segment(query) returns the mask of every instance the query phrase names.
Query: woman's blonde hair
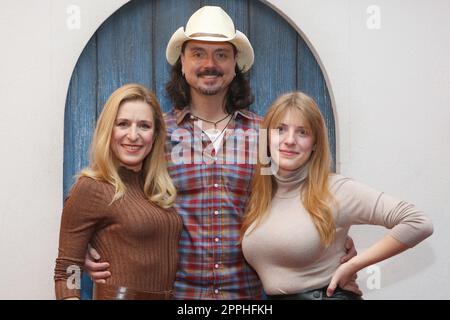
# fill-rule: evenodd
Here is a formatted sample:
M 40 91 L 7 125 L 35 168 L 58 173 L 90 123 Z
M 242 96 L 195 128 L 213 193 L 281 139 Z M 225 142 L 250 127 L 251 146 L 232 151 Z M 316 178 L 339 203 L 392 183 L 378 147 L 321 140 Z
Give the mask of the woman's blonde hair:
M 90 162 L 89 167 L 80 172 L 80 176 L 86 176 L 98 180 L 106 181 L 115 187 L 115 193 L 111 203 L 123 197 L 126 191 L 126 187 L 118 174 L 118 170 L 120 163 L 110 148 L 112 132 L 120 106 L 126 102 L 131 101 L 143 101 L 148 104 L 152 111 L 154 122 L 154 128 L 153 145 L 150 152 L 144 160 L 142 168 L 144 179 L 144 192 L 147 196 L 149 200 L 154 202 L 161 207 L 166 208 L 172 206 L 176 196 L 176 190 L 168 173 L 165 156 L 165 150 L 166 128 L 160 106 L 155 96 L 149 89 L 142 85 L 131 83 L 123 86 L 114 91 L 107 101 L 98 119 L 90 150 Z
M 331 165 L 331 159 L 325 122 L 316 103 L 312 98 L 301 92 L 291 92 L 283 95 L 276 99 L 268 110 L 261 125 L 261 129 L 265 129 L 268 136 L 271 129 L 277 128 L 287 112 L 294 110 L 299 113 L 309 128 L 315 142 L 315 148 L 308 161 L 308 173 L 301 191 L 301 197 L 304 207 L 309 213 L 319 233 L 323 246 L 329 246 L 335 237 L 335 227 L 330 206 L 333 199 L 328 187 L 328 181 Z M 272 175 L 262 175 L 260 170 L 271 165 L 263 165 L 258 159 L 252 183 L 252 191 L 249 200 L 241 231 L 241 240 L 247 229 L 255 222 L 257 226 L 262 220 L 270 205 L 276 190 L 276 181 Z

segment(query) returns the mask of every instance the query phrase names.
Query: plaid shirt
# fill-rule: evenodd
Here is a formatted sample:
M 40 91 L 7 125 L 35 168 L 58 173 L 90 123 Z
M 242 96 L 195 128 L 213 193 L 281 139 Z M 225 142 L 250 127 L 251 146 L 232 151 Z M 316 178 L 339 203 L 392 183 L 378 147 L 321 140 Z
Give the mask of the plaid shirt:
M 181 110 L 173 110 L 165 114 L 168 136 L 166 144 L 166 153 L 169 172 L 179 193 L 174 207 L 183 219 L 183 230 L 180 241 L 179 252 L 179 266 L 175 284 L 175 299 L 258 299 L 262 297 L 262 286 L 255 272 L 245 261 L 239 243 L 241 222 L 249 195 L 251 178 L 255 167 L 257 151 L 256 145 L 260 119 L 257 115 L 247 111 L 236 111 L 225 132 L 221 148 L 216 152 L 209 138 L 199 127 L 199 123 L 194 124 L 189 108 Z M 245 133 L 251 137 L 246 139 Z

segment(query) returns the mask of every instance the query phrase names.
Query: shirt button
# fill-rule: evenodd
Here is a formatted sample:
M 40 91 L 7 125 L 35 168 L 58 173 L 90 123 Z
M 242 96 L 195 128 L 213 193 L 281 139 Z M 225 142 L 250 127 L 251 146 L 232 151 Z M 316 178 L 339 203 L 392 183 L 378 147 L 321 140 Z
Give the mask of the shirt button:
M 219 211 L 217 210 L 213 212 L 215 213 L 213 214 L 218 215 L 219 213 Z
M 219 292 L 218 288 L 217 290 L 216 288 L 214 291 L 215 294 L 218 294 Z
M 320 298 L 320 292 L 318 291 L 314 291 L 313 295 L 315 299 L 316 298 Z
M 216 270 L 217 269 L 219 268 L 219 264 L 215 264 L 214 266 Z
M 214 240 L 215 242 L 219 242 L 219 238 L 216 237 Z
M 216 183 L 215 185 L 214 183 L 214 187 L 217 188 L 220 186 Z

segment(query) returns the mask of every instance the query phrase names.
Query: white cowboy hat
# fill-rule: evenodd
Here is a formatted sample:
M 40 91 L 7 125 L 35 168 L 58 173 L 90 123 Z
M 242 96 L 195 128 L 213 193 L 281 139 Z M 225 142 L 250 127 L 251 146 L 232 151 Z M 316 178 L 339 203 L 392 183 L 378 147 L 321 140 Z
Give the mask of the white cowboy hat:
M 181 53 L 181 49 L 184 42 L 190 40 L 195 40 L 217 42 L 230 42 L 235 46 L 238 52 L 237 57 L 237 62 L 239 69 L 243 72 L 249 71 L 254 61 L 254 51 L 247 37 L 241 32 L 235 29 L 234 23 L 227 13 L 222 8 L 215 6 L 204 6 L 195 12 L 189 19 L 185 29 L 182 27 L 175 31 L 168 43 L 166 51 L 166 57 L 169 64 L 174 65 L 177 61 Z

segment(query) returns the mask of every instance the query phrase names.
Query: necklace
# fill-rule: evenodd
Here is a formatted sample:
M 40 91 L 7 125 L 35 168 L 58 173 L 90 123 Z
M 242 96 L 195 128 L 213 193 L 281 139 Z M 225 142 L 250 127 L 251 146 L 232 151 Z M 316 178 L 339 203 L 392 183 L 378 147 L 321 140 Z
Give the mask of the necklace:
M 217 121 L 212 121 L 196 116 L 192 114 L 191 117 L 191 119 L 195 119 L 200 120 L 205 122 L 210 123 L 214 125 L 214 129 L 217 130 L 217 124 L 228 118 L 232 114 L 227 114 L 224 118 L 220 119 Z
M 233 118 L 231 117 L 228 121 L 224 128 L 223 128 L 219 133 L 217 129 L 211 129 L 204 131 L 203 129 L 202 131 L 209 136 L 212 144 L 214 145 L 214 144 L 222 135 L 227 128 Z M 210 130 L 214 130 L 214 132 L 212 134 Z M 223 120 L 227 118 L 222 119 Z

